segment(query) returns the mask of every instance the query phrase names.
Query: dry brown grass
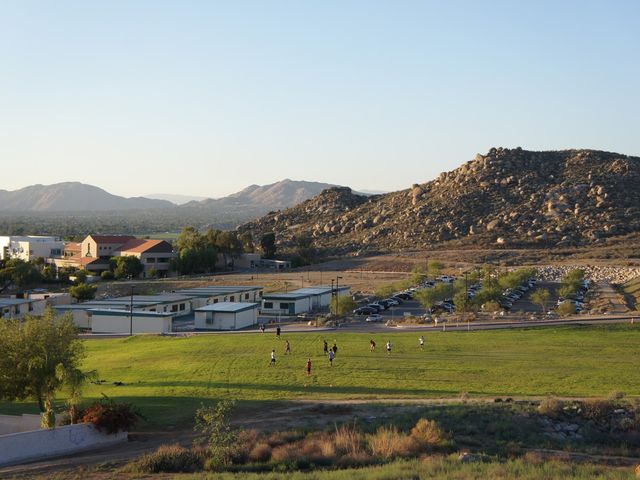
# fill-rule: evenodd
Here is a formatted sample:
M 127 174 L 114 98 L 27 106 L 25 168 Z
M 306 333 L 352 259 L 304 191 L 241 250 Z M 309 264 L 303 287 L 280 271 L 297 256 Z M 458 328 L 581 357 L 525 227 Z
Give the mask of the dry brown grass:
M 249 461 L 254 462 L 266 462 L 271 459 L 272 451 L 271 447 L 269 444 L 262 442 L 255 444 L 249 453 L 248 457 Z
M 545 415 L 552 418 L 558 418 L 563 412 L 564 402 L 554 397 L 547 397 L 541 401 L 538 407 L 538 411 L 541 415 Z
M 336 452 L 341 455 L 356 455 L 363 451 L 364 441 L 362 433 L 352 426 L 347 425 L 343 425 L 337 429 L 333 435 L 333 440 Z
M 420 446 L 415 439 L 402 433 L 395 426 L 382 426 L 377 430 L 375 434 L 369 435 L 367 437 L 368 444 L 372 454 L 377 457 L 387 459 L 398 457 L 411 457 L 418 453 Z
M 417 443 L 424 447 L 431 447 L 439 445 L 446 440 L 448 436 L 435 420 L 432 420 L 421 418 L 411 430 L 410 435 Z

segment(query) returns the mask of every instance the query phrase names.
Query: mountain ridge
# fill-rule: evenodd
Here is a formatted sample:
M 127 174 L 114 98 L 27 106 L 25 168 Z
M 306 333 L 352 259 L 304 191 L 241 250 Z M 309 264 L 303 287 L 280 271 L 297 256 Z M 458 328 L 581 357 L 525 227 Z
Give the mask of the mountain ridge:
M 600 243 L 612 236 L 640 231 L 640 195 L 635 187 L 640 179 L 640 158 L 610 152 L 582 149 L 540 152 L 492 147 L 486 155 L 477 154 L 474 159 L 451 171 L 441 173 L 436 179 L 398 191 L 371 197 L 360 196 L 347 189 L 329 189 L 293 208 L 269 214 L 262 218 L 237 227 L 240 232 L 249 231 L 255 238 L 274 231 L 281 250 L 293 249 L 299 236 L 311 236 L 319 249 L 334 254 L 358 254 L 428 248 L 433 245 L 454 241 L 461 243 L 498 247 L 515 246 L 557 247 Z

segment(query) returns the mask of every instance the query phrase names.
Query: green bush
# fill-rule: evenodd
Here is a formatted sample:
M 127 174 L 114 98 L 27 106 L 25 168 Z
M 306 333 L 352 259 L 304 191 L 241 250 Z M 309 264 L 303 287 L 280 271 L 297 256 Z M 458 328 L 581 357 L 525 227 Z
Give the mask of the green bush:
M 108 270 L 101 272 L 101 279 L 106 281 L 108 280 L 112 280 L 115 278 L 114 273 Z
M 557 310 L 559 314 L 564 316 L 576 314 L 576 306 L 572 302 L 566 301 L 559 306 L 558 306 Z

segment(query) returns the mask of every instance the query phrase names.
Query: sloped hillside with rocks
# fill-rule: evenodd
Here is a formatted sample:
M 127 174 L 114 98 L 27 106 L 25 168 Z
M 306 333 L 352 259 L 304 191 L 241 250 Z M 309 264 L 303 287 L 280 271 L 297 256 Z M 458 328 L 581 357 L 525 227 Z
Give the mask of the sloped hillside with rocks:
M 485 155 L 478 155 L 455 170 L 443 173 L 435 180 L 393 193 L 369 197 L 353 194 L 349 188 L 330 188 L 317 196 L 285 211 L 273 212 L 260 219 L 238 227 L 241 232 L 250 231 L 257 240 L 264 233 L 275 232 L 278 245 L 284 250 L 293 246 L 299 236 L 311 235 L 317 248 L 333 254 L 389 252 L 430 247 L 436 244 L 455 240 L 462 244 L 474 244 L 483 246 L 558 247 L 601 243 L 608 237 L 640 231 L 640 158 L 593 150 L 572 150 L 539 152 L 516 149 L 493 148 Z

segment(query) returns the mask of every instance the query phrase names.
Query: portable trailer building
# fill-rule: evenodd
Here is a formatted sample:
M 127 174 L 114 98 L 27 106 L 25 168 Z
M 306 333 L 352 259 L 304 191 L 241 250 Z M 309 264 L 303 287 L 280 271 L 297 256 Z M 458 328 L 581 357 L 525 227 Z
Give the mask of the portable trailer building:
M 135 334 L 148 333 L 170 333 L 172 330 L 172 320 L 174 316 L 172 313 L 143 311 L 113 310 L 105 310 L 96 309 L 88 311 L 91 317 L 92 333 L 99 333 L 127 334 L 131 332 Z
M 297 293 L 291 292 L 289 293 L 277 293 L 265 295 L 264 294 L 261 309 L 261 313 L 269 314 L 292 315 L 313 311 L 312 300 L 312 295 L 304 293 Z
M 249 327 L 257 324 L 257 319 L 258 303 L 240 302 L 219 302 L 214 304 L 206 305 L 195 310 L 195 329 L 218 330 L 236 330 Z

